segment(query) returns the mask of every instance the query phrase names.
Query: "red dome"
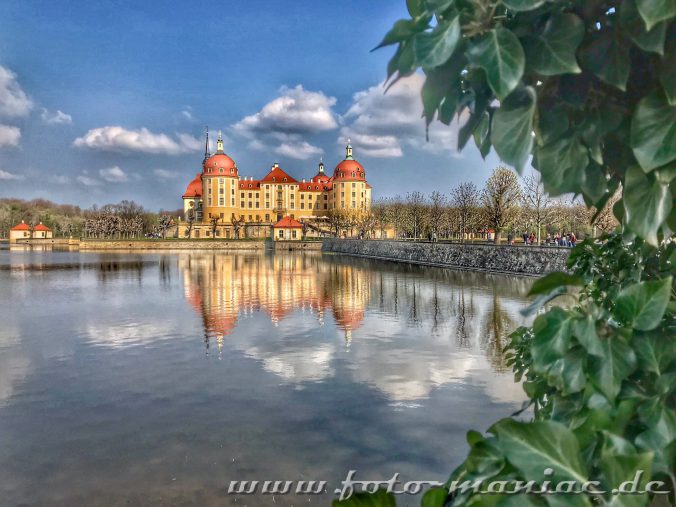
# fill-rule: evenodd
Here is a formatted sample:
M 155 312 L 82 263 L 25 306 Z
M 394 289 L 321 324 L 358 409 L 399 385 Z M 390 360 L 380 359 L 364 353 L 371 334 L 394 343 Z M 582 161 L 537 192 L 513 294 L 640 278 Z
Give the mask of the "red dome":
M 183 198 L 191 198 L 195 197 L 200 199 L 202 195 L 202 186 L 201 175 L 199 172 L 194 179 L 189 183 L 183 196 Z
M 203 174 L 207 176 L 238 176 L 238 172 L 236 164 L 230 157 L 222 153 L 217 153 L 206 160 L 203 165 Z
M 334 180 L 354 180 L 365 181 L 365 173 L 363 167 L 357 161 L 346 159 L 339 163 L 334 170 L 333 176 Z
M 315 182 L 322 183 L 326 183 L 330 179 L 326 174 L 322 172 L 323 173 L 319 173 L 312 178 L 312 181 Z

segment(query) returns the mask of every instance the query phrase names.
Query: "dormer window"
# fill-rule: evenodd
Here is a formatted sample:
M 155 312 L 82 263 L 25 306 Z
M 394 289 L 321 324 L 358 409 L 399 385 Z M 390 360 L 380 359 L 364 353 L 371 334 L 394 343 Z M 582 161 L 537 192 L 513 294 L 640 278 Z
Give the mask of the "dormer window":
M 355 173 L 353 171 L 352 173 L 352 177 L 354 178 L 355 177 Z
M 273 176 L 272 180 L 275 181 L 276 181 L 276 177 Z
M 231 175 L 232 174 L 234 173 L 234 169 L 232 167 L 230 170 Z
M 283 180 L 285 183 L 287 180 L 287 179 L 285 176 Z
M 221 167 L 220 169 L 219 167 L 219 173 L 223 173 L 224 171 L 225 170 Z

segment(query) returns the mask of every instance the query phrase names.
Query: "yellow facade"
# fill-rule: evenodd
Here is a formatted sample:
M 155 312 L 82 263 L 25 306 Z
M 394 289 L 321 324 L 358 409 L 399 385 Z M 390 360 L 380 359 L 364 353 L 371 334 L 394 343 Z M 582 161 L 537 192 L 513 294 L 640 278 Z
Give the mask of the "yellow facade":
M 179 225 L 179 236 L 232 238 L 247 236 L 268 237 L 270 226 L 286 215 L 293 219 L 314 224 L 309 233 L 328 230 L 326 222 L 332 210 L 342 210 L 345 214 L 369 212 L 371 207 L 372 189 L 366 180 L 364 168 L 352 157 L 352 148 L 348 143 L 345 159 L 337 165 L 332 176 L 324 174 L 324 164 L 320 162 L 318 172 L 312 177 L 298 180 L 285 171 L 276 162 L 266 175 L 259 179 L 240 176 L 236 163 L 223 152 L 222 140 L 219 135 L 216 155 L 205 154 L 202 172 L 189 184 L 183 199 L 185 223 Z

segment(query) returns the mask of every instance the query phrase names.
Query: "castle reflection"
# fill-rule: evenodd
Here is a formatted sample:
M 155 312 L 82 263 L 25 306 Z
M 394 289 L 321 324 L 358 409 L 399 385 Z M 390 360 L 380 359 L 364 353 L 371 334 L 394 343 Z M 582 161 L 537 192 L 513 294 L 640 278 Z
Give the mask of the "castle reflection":
M 316 253 L 263 255 L 207 253 L 190 253 L 178 257 L 185 297 L 202 319 L 207 355 L 215 342 L 219 356 L 226 345 L 260 361 L 265 370 L 293 383 L 321 381 L 336 375 L 337 366 L 345 367 L 354 380 L 374 386 L 394 401 L 406 402 L 425 398 L 436 386 L 460 380 L 480 383 L 497 398 L 522 398 L 521 389 L 510 382 L 511 375 L 496 377 L 485 373 L 507 373 L 502 354 L 508 331 L 525 322 L 519 311 L 523 306 L 529 283 L 528 279 L 432 269 Z

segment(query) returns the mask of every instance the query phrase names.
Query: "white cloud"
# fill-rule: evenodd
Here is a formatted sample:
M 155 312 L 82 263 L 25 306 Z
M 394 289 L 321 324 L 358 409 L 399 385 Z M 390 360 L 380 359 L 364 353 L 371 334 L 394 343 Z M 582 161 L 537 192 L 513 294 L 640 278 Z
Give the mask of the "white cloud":
M 162 179 L 173 179 L 179 176 L 178 172 L 164 169 L 155 169 L 153 172 L 156 176 Z
M 456 155 L 457 133 L 457 125 L 446 126 L 438 122 L 433 122 L 430 126 L 429 134 L 430 140 L 426 142 L 425 123 L 421 116 L 422 112 L 421 89 L 425 78 L 417 73 L 400 80 L 385 93 L 383 82 L 353 95 L 353 103 L 345 114 L 340 117 L 342 127 L 339 143 L 343 144 L 350 137 L 356 151 L 375 157 L 402 157 L 405 145 L 436 153 L 446 152 L 450 155 Z
M 0 124 L 0 147 L 7 146 L 15 147 L 19 144 L 21 136 L 21 132 L 19 128 L 12 126 Z
M 102 182 L 94 178 L 84 175 L 79 175 L 76 179 L 77 181 L 86 186 L 95 187 L 93 186 L 98 186 L 102 185 Z
M 70 178 L 68 176 L 64 175 L 51 175 L 49 176 L 48 177 L 48 181 L 53 184 L 57 184 L 62 185 L 68 184 L 70 182 Z
M 257 133 L 272 133 L 276 132 L 297 134 L 310 133 L 331 130 L 338 127 L 332 109 L 336 102 L 335 97 L 328 97 L 321 92 L 306 91 L 300 84 L 293 88 L 284 87 L 280 88 L 280 96 L 268 103 L 258 112 L 243 119 L 232 127 L 239 133 L 250 136 Z
M 128 177 L 126 173 L 118 166 L 114 166 L 112 167 L 99 170 L 99 174 L 101 178 L 108 182 L 113 183 L 117 183 L 124 182 L 128 181 Z
M 193 109 L 192 107 L 188 106 L 187 106 L 182 110 L 180 111 L 179 116 L 181 120 L 186 121 L 191 123 L 195 123 L 198 121 L 194 114 Z
M 317 155 L 323 153 L 322 149 L 312 145 L 305 141 L 299 142 L 284 142 L 274 149 L 275 153 L 285 156 L 301 160 L 306 160 L 314 155 Z
M 58 110 L 54 113 L 50 113 L 46 108 L 43 108 L 41 112 L 41 118 L 44 123 L 52 125 L 57 124 L 72 124 L 72 116 L 61 111 L 62 110 Z
M 23 180 L 25 176 L 21 175 L 12 173 L 0 169 L 0 180 Z
M 11 117 L 22 117 L 28 115 L 33 106 L 33 103 L 23 90 L 16 80 L 16 74 L 7 68 L 0 65 L 0 116 Z
M 145 128 L 137 130 L 129 130 L 119 126 L 107 126 L 89 130 L 85 135 L 76 139 L 73 146 L 103 151 L 156 153 L 175 155 L 197 151 L 200 147 L 200 142 L 191 135 L 179 133 L 176 140 L 163 133 L 154 133 Z

